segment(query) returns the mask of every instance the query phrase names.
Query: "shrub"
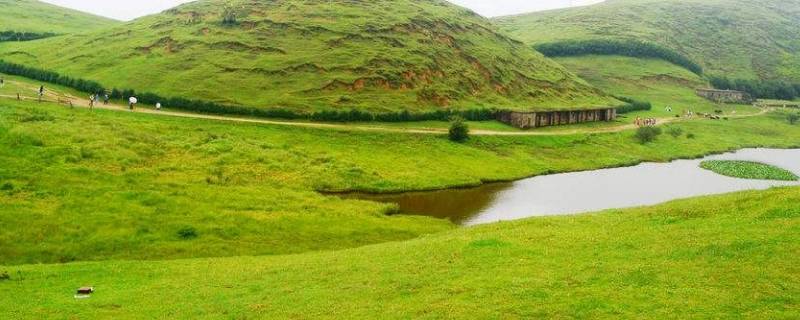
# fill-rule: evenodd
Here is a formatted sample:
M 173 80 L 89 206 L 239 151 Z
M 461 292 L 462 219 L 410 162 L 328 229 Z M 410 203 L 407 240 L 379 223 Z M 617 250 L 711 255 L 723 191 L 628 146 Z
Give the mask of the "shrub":
M 646 126 L 644 127 L 640 127 L 636 132 L 635 136 L 638 141 L 642 144 L 644 144 L 655 141 L 658 136 L 662 134 L 662 130 L 657 127 L 652 127 Z
M 669 134 L 675 138 L 677 138 L 683 135 L 683 129 L 678 127 L 669 127 L 667 130 Z
M 451 117 L 451 122 L 449 132 L 449 140 L 456 142 L 462 142 L 466 141 L 469 137 L 469 129 L 463 118 L 458 116 Z
M 658 58 L 675 64 L 683 67 L 699 75 L 703 75 L 703 70 L 701 66 L 687 57 L 678 52 L 656 44 L 641 41 L 627 40 L 593 39 L 595 40 L 574 40 L 552 43 L 541 44 L 534 47 L 536 50 L 549 57 L 575 56 L 595 54 L 602 55 L 620 55 L 641 58 Z
M 2 271 L 4 272 L 0 273 L 0 281 L 4 281 L 12 279 L 11 278 L 7 271 Z
M 235 8 L 230 5 L 226 5 L 224 9 L 223 14 L 222 25 L 227 26 L 232 26 L 237 24 L 237 13 L 235 9 Z
M 688 139 L 695 139 L 696 137 L 696 135 L 692 133 L 688 133 L 687 136 Z
M 180 238 L 186 240 L 194 239 L 198 237 L 198 233 L 197 231 L 194 227 L 188 226 L 180 229 L 179 229 L 177 233 Z
M 56 36 L 56 33 L 36 33 L 26 32 L 6 31 L 2 31 L 0 34 L 0 42 L 13 41 L 28 41 L 41 39 Z
M 780 80 L 761 80 L 739 79 L 731 79 L 724 77 L 710 77 L 710 83 L 715 88 L 725 90 L 733 90 L 745 92 L 756 98 L 786 100 L 791 100 L 800 97 L 800 83 L 796 83 Z
M 799 120 L 800 122 L 800 114 L 792 113 L 791 113 L 787 115 L 787 121 L 790 122 L 788 123 L 793 125 L 796 124 Z
M 615 98 L 626 103 L 624 106 L 617 108 L 617 114 L 623 114 L 628 113 L 636 111 L 648 111 L 652 109 L 652 105 L 650 102 L 640 101 L 631 98 L 619 96 L 615 96 Z
M 13 183 L 9 182 L 5 182 L 0 186 L 0 190 L 5 191 L 10 191 L 14 190 L 15 187 Z

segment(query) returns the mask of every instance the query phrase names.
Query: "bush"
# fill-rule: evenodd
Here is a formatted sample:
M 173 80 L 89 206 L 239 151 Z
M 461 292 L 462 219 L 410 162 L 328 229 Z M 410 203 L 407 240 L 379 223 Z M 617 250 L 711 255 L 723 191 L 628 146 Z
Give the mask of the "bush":
M 800 122 L 800 114 L 791 113 L 787 115 L 787 121 L 792 125 L 796 124 L 799 120 Z
M 638 141 L 642 144 L 644 144 L 655 141 L 658 136 L 662 134 L 662 130 L 657 127 L 652 127 L 646 126 L 644 127 L 640 127 L 636 132 L 635 136 Z
M 682 129 L 678 127 L 668 127 L 668 133 L 675 138 L 677 138 L 683 135 L 683 129 Z
M 6 31 L 2 31 L 0 34 L 0 42 L 13 41 L 28 41 L 41 39 L 56 36 L 56 33 L 36 33 L 24 32 Z
M 15 189 L 15 187 L 13 183 L 9 182 L 6 182 L 1 185 L 0 186 L 0 190 L 5 191 L 11 191 Z
M 622 40 L 597 39 L 593 40 L 573 40 L 561 42 L 542 44 L 535 46 L 536 50 L 549 57 L 575 56 L 596 54 L 601 55 L 620 55 L 641 58 L 658 58 L 675 64 L 683 67 L 699 75 L 703 75 L 703 70 L 701 66 L 687 57 L 673 50 L 656 44 L 632 40 Z
M 237 13 L 234 7 L 230 6 L 231 5 L 226 5 L 224 9 L 223 14 L 222 25 L 227 26 L 232 26 L 237 24 Z
M 4 272 L 0 273 L 0 281 L 4 281 L 12 279 L 11 278 L 7 271 L 2 271 Z
M 197 238 L 198 236 L 197 230 L 193 227 L 188 226 L 190 227 L 184 227 L 179 230 L 178 231 L 178 235 L 181 239 L 188 240 Z
M 710 82 L 714 88 L 724 90 L 733 90 L 745 92 L 756 98 L 767 99 L 790 100 L 800 97 L 800 83 L 795 83 L 779 80 L 759 80 L 731 79 L 724 77 L 711 77 Z
M 688 133 L 687 136 L 688 139 L 695 139 L 696 137 L 696 135 L 692 133 Z
M 451 122 L 449 132 L 449 140 L 456 142 L 463 142 L 469 139 L 469 129 L 463 118 L 458 116 L 454 116 L 456 117 L 451 118 Z
M 636 111 L 648 111 L 652 109 L 652 105 L 650 102 L 640 101 L 631 98 L 619 96 L 615 96 L 615 98 L 626 103 L 624 106 L 617 108 L 617 114 L 623 114 L 628 113 Z

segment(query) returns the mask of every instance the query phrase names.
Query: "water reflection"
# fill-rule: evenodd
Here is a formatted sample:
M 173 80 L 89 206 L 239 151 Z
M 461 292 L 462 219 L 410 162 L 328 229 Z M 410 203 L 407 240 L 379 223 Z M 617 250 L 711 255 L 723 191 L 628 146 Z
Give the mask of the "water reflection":
M 708 159 L 741 160 L 757 161 L 775 165 L 800 174 L 800 149 L 787 150 L 765 149 L 746 149 L 733 153 L 711 156 L 701 160 L 681 160 L 668 163 L 647 163 L 632 167 L 540 176 L 511 183 L 486 185 L 479 188 L 410 193 L 395 195 L 352 195 L 356 198 L 398 204 L 402 213 L 446 218 L 458 224 L 471 225 L 538 216 L 573 214 L 616 208 L 623 208 L 656 204 L 676 199 L 746 190 L 765 189 L 776 186 L 800 185 L 796 182 L 753 180 L 730 178 L 699 168 L 699 162 Z

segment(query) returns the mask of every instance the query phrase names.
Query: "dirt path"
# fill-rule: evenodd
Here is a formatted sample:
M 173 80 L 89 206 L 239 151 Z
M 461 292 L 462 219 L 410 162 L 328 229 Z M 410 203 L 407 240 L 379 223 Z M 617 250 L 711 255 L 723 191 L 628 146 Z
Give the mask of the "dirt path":
M 439 128 L 398 128 L 345 124 L 287 121 L 228 116 L 213 115 L 176 111 L 157 111 L 149 107 L 138 106 L 132 111 L 128 110 L 128 106 L 111 103 L 105 106 L 100 102 L 94 106 L 98 109 L 187 118 L 212 120 L 243 123 L 249 123 L 326 129 L 348 131 L 363 131 L 420 134 L 447 134 L 448 130 Z M 587 133 L 609 133 L 635 129 L 637 125 L 631 124 L 621 124 L 617 125 L 599 128 L 579 128 L 571 130 L 545 131 L 501 131 L 474 129 L 470 131 L 470 135 L 487 136 L 557 136 Z M 70 104 L 74 107 L 89 108 L 89 97 L 83 98 L 78 98 L 71 95 L 50 91 L 46 91 L 43 101 L 64 104 Z M 657 122 L 659 126 L 671 123 L 687 121 L 691 121 L 694 119 L 678 118 L 659 118 Z M 767 113 L 770 109 L 763 109 L 759 113 L 753 114 L 727 116 L 731 118 L 738 118 L 758 116 Z M 17 96 L 7 95 L 0 95 L 3 98 L 17 99 Z M 20 97 L 24 100 L 36 101 L 36 98 L 28 97 Z M 31 91 L 36 92 L 37 88 L 30 87 Z M 15 82 L 20 85 L 25 86 L 23 83 Z

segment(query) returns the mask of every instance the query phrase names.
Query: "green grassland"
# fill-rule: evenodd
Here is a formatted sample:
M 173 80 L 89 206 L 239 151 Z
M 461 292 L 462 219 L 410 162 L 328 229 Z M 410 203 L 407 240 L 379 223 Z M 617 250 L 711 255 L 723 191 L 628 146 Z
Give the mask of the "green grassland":
M 770 165 L 762 163 L 747 161 L 736 161 L 714 160 L 712 161 L 705 161 L 701 163 L 701 167 L 719 174 L 732 177 L 748 179 L 774 180 L 787 181 L 796 181 L 800 178 L 795 174 L 790 171 Z
M 111 26 L 118 23 L 114 20 L 60 7 L 35 0 L 0 0 L 0 32 L 4 31 L 65 34 L 85 32 Z
M 800 0 L 610 0 L 596 5 L 534 13 L 500 18 L 496 20 L 503 30 L 530 44 L 537 44 L 573 40 L 601 39 L 642 40 L 657 43 L 682 53 L 701 64 L 709 74 L 749 79 L 800 79 L 800 35 L 797 31 L 800 26 Z
M 654 110 L 633 113 L 628 116 L 643 116 L 666 117 L 677 115 L 689 110 L 698 113 L 713 113 L 717 110 L 723 111 L 723 115 L 746 114 L 757 112 L 752 106 L 724 104 L 718 104 L 695 95 L 695 89 L 709 87 L 707 81 L 701 77 L 685 69 L 670 63 L 655 59 L 647 59 L 618 56 L 604 56 L 590 55 L 588 56 L 556 58 L 557 62 L 563 65 L 593 85 L 613 95 L 630 97 L 639 100 L 651 102 Z M 667 112 L 667 107 L 672 108 L 672 112 Z
M 1 99 L 0 104 L 0 227 L 0 259 L 6 264 L 115 259 L 158 259 L 244 255 L 279 254 L 350 247 L 379 242 L 406 239 L 451 228 L 451 224 L 422 217 L 385 216 L 393 207 L 320 195 L 317 191 L 356 191 L 393 192 L 475 185 L 488 181 L 510 180 L 534 175 L 635 164 L 641 161 L 661 161 L 754 146 L 797 147 L 800 136 L 799 128 L 788 124 L 783 113 L 723 121 L 695 120 L 672 124 L 697 138 L 664 136 L 645 146 L 636 142 L 633 132 L 532 137 L 474 136 L 465 144 L 450 143 L 444 135 L 391 133 L 285 127 L 178 118 L 104 110 L 71 109 L 59 105 Z M 182 238 L 181 232 L 188 228 L 197 234 Z
M 76 97 L 85 97 L 87 101 L 90 95 L 90 94 L 81 92 L 74 89 L 48 83 L 34 81 L 23 77 L 14 76 L 0 73 L 0 77 L 4 79 L 4 86 L 0 87 L 0 96 L 11 97 L 16 97 L 17 93 L 23 99 L 30 99 L 38 97 L 38 91 L 41 85 L 45 87 L 45 98 L 61 97 L 65 98 L 69 96 Z
M 526 109 L 575 108 L 620 104 L 522 43 L 498 32 L 490 21 L 443 0 L 430 1 L 392 0 L 357 2 L 343 0 L 319 2 L 288 0 L 268 2 L 205 0 L 191 3 L 128 23 L 86 35 L 0 45 L 0 55 L 4 60 L 99 82 L 105 86 L 151 92 L 161 96 L 208 100 L 220 103 L 265 108 L 283 108 L 301 112 L 356 109 L 369 112 L 410 111 L 427 111 L 445 108 L 469 109 L 482 108 Z M 236 17 L 236 23 L 223 24 L 226 12 Z
M 800 266 L 796 261 L 800 248 L 800 188 L 784 188 L 678 201 L 652 207 L 613 211 L 581 216 L 531 219 L 456 230 L 405 242 L 383 244 L 350 250 L 275 257 L 245 257 L 154 262 L 105 262 L 1 267 L 11 278 L 0 282 L 0 314 L 13 319 L 70 318 L 134 318 L 213 319 L 219 318 L 366 319 L 487 319 L 576 318 L 609 319 L 632 318 L 659 319 L 663 318 L 792 319 L 800 317 Z M 97 291 L 90 299 L 76 300 L 72 295 L 77 287 L 92 284 Z

